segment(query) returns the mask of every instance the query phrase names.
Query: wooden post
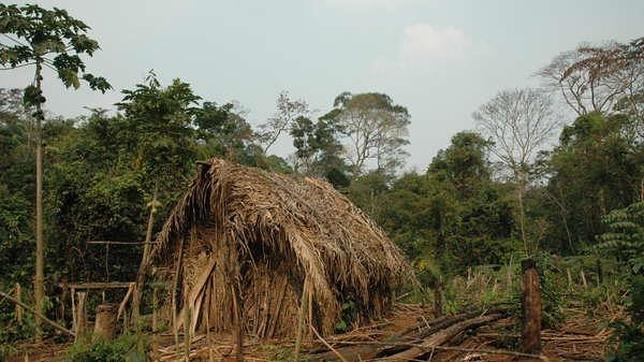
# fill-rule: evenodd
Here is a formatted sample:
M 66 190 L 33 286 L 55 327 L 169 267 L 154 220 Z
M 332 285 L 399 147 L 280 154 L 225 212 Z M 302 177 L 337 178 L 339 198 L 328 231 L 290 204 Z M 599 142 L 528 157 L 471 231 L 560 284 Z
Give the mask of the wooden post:
M 433 290 L 434 298 L 433 308 L 435 317 L 439 317 L 443 315 L 443 307 L 442 298 L 443 294 L 442 291 L 443 289 L 442 280 L 438 279 L 436 283 Z
M 305 279 L 303 284 L 299 310 L 298 311 L 298 320 L 296 338 L 294 349 L 294 360 L 297 361 L 299 360 L 299 354 L 303 337 L 303 330 L 304 328 L 306 311 L 305 310 L 307 306 L 307 294 L 309 293 L 308 282 L 308 275 Z
M 512 291 L 513 282 L 512 277 L 512 268 L 513 256 L 512 254 L 509 263 L 509 264 L 507 267 L 506 279 L 507 283 L 506 285 L 506 289 L 510 294 Z
M 154 284 L 153 288 L 152 301 L 152 330 L 153 334 L 152 339 L 152 343 L 151 345 L 152 349 L 151 354 L 152 360 L 156 360 L 156 354 L 158 350 L 159 346 L 158 337 L 158 311 L 157 313 L 158 305 L 158 286 Z
M 584 289 L 587 289 L 588 286 L 584 271 L 581 268 L 580 273 L 580 275 Z
M 152 201 L 149 203 L 150 211 L 147 225 L 146 236 L 143 253 L 136 279 L 132 297 L 132 322 L 135 323 L 135 330 L 139 331 L 139 321 L 141 297 L 148 265 L 150 250 L 150 245 L 152 241 L 152 234 L 154 222 L 158 204 L 157 197 L 157 192 L 155 188 Z
M 112 340 L 115 336 L 117 316 L 117 305 L 113 304 L 102 304 L 97 306 L 94 333 L 96 335 L 107 340 Z
M 531 259 L 522 260 L 523 284 L 522 307 L 523 312 L 522 345 L 521 352 L 535 354 L 540 354 L 541 350 L 541 309 L 540 286 L 539 275 L 537 271 L 535 261 Z
M 86 328 L 87 317 L 85 305 L 86 297 L 88 292 L 77 292 L 77 297 L 76 314 L 77 312 L 76 319 L 76 323 L 74 327 L 75 328 L 74 332 L 76 339 L 81 338 Z
M 241 304 L 241 300 L 238 288 L 239 284 L 236 283 L 232 285 L 232 289 L 234 321 L 234 332 L 235 354 L 236 361 L 243 361 L 243 328 L 244 330 Z
M 184 356 L 186 361 L 189 361 L 190 349 L 192 341 L 191 329 L 192 311 L 192 305 L 189 303 L 187 295 L 184 294 L 184 300 L 183 304 L 185 313 L 184 314 L 184 320 L 183 324 L 184 334 Z
M 23 310 L 20 304 L 16 302 L 15 307 L 15 318 L 18 325 L 22 325 Z M 16 297 L 15 297 L 18 302 L 22 303 L 21 295 L 22 295 L 21 287 L 19 283 L 16 283 L 15 288 L 15 293 Z

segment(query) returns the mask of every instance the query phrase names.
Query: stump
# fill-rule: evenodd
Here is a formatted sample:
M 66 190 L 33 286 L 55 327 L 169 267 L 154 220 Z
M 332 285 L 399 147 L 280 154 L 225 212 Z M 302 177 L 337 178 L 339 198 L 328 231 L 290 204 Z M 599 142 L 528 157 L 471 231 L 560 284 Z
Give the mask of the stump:
M 97 306 L 96 313 L 96 320 L 94 330 L 94 334 L 98 336 L 107 340 L 111 340 L 114 338 L 116 330 L 117 314 L 118 306 L 115 304 L 102 304 Z
M 523 311 L 522 345 L 521 352 L 533 354 L 540 354 L 541 350 L 541 341 L 540 337 L 541 329 L 541 309 L 540 286 L 539 275 L 537 271 L 535 261 L 531 259 L 522 260 L 523 282 L 522 307 Z

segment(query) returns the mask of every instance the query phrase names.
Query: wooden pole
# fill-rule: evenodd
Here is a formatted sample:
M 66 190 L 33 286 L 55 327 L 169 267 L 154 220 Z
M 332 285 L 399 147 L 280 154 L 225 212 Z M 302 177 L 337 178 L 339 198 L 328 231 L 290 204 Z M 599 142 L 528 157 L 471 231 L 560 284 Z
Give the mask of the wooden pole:
M 241 304 L 241 300 L 238 289 L 238 283 L 234 283 L 232 286 L 233 308 L 234 318 L 234 326 L 235 330 L 234 334 L 236 361 L 243 361 L 243 330 L 244 326 L 242 324 L 243 322 Z
M 433 304 L 434 313 L 435 317 L 439 317 L 443 315 L 443 307 L 442 298 L 443 294 L 442 290 L 443 290 L 442 280 L 438 279 L 436 283 L 433 290 L 434 298 L 434 306 Z
M 151 355 L 152 360 L 156 360 L 155 356 L 157 352 L 159 347 L 158 334 L 158 311 L 157 313 L 158 305 L 158 286 L 154 285 L 153 289 L 152 300 L 152 333 L 153 331 L 152 340 L 152 357 Z
M 137 274 L 132 297 L 132 320 L 136 325 L 135 327 L 138 331 L 138 321 L 140 313 L 139 307 L 140 309 L 141 296 L 147 270 L 148 261 L 152 236 L 153 227 L 158 204 L 157 197 L 157 192 L 155 189 L 153 196 L 153 198 L 149 205 L 150 207 L 150 211 L 147 225 L 146 236 L 143 253 L 139 269 Z
M 18 324 L 18 325 L 22 325 L 23 310 L 21 306 L 19 305 L 21 304 L 22 300 L 21 296 L 22 294 L 21 287 L 19 283 L 16 283 L 15 288 L 15 290 L 16 300 L 21 303 L 16 303 L 15 306 L 15 317 Z
M 522 307 L 523 312 L 522 345 L 521 352 L 533 354 L 540 354 L 541 350 L 541 312 L 540 283 L 535 261 L 531 259 L 522 260 L 523 284 Z
M 44 119 L 44 115 L 42 109 L 42 101 L 36 102 L 36 166 L 36 193 L 35 197 L 36 209 L 36 266 L 34 282 L 34 293 L 36 309 L 39 313 L 43 313 L 44 293 L 44 255 L 45 249 L 43 233 L 43 136 L 42 123 Z M 43 59 L 39 55 L 36 59 L 36 73 L 35 77 L 37 90 L 41 93 L 42 89 L 41 83 L 43 79 L 42 74 L 42 69 Z M 42 336 L 40 321 L 36 318 L 36 335 L 38 341 Z
M 77 292 L 77 300 L 78 300 L 76 308 L 77 315 L 76 320 L 75 331 L 75 335 L 77 339 L 83 334 L 86 328 L 87 316 L 85 304 L 86 300 L 87 292 Z
M 0 296 L 1 296 L 11 301 L 16 304 L 20 305 L 21 307 L 35 315 L 39 319 L 49 324 L 53 327 L 71 336 L 75 336 L 74 332 L 70 331 L 59 324 L 49 319 L 33 308 L 29 306 L 18 300 L 10 295 L 0 291 Z
M 584 289 L 587 289 L 588 286 L 584 271 L 581 268 L 580 273 L 580 275 Z
M 298 323 L 297 328 L 296 339 L 294 349 L 294 357 L 295 361 L 299 361 L 299 354 L 302 340 L 305 321 L 304 321 L 306 313 L 305 309 L 307 305 L 308 283 L 308 275 L 304 281 L 302 291 L 300 306 L 298 313 Z
M 183 249 L 185 240 L 185 236 L 180 237 L 180 242 L 173 280 L 173 284 L 171 294 L 172 302 L 172 324 L 175 343 L 177 346 L 177 351 L 178 349 L 179 340 L 178 333 L 178 324 L 177 309 L 178 305 L 177 296 L 177 290 L 179 286 L 179 279 L 181 271 L 183 258 Z

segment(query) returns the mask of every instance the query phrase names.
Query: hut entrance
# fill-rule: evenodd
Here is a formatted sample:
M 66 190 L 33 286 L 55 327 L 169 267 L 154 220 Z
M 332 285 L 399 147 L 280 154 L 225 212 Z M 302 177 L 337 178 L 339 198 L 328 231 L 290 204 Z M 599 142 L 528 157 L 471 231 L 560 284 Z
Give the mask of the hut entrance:
M 294 325 L 296 325 L 303 282 L 295 270 L 299 267 L 294 263 L 297 259 L 288 251 L 277 250 L 259 242 L 252 241 L 243 244 L 249 246 L 244 250 L 233 250 L 236 257 L 232 268 L 239 276 L 239 286 L 242 303 L 243 328 L 247 334 L 261 338 L 270 338 L 280 336 L 294 336 Z M 240 245 L 236 243 L 218 243 L 213 227 L 200 227 L 191 229 L 189 237 L 190 242 L 183 254 L 182 288 L 184 297 L 178 319 L 178 326 L 182 326 L 186 319 L 186 313 L 190 314 L 190 326 L 192 331 L 204 331 L 208 329 L 216 332 L 229 331 L 234 324 L 234 298 L 230 286 L 226 263 L 230 262 L 228 249 L 230 245 Z

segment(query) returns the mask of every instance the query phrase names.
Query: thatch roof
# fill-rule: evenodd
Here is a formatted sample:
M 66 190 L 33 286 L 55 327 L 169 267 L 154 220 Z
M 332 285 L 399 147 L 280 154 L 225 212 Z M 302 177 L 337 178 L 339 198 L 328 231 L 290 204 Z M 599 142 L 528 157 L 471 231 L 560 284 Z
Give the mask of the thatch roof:
M 242 304 L 246 330 L 264 336 L 291 334 L 299 306 L 304 304 L 303 291 L 308 295 L 308 319 L 323 332 L 331 332 L 350 300 L 358 321 L 380 316 L 390 305 L 393 291 L 412 279 L 411 269 L 399 250 L 378 226 L 333 187 L 322 180 L 289 176 L 246 167 L 218 159 L 213 159 L 201 168 L 186 193 L 173 210 L 159 235 L 150 260 L 158 266 L 166 266 L 169 274 L 175 274 L 180 288 L 182 304 L 191 308 L 192 329 L 208 325 L 221 330 L 229 329 L 234 317 L 229 315 L 237 294 Z

